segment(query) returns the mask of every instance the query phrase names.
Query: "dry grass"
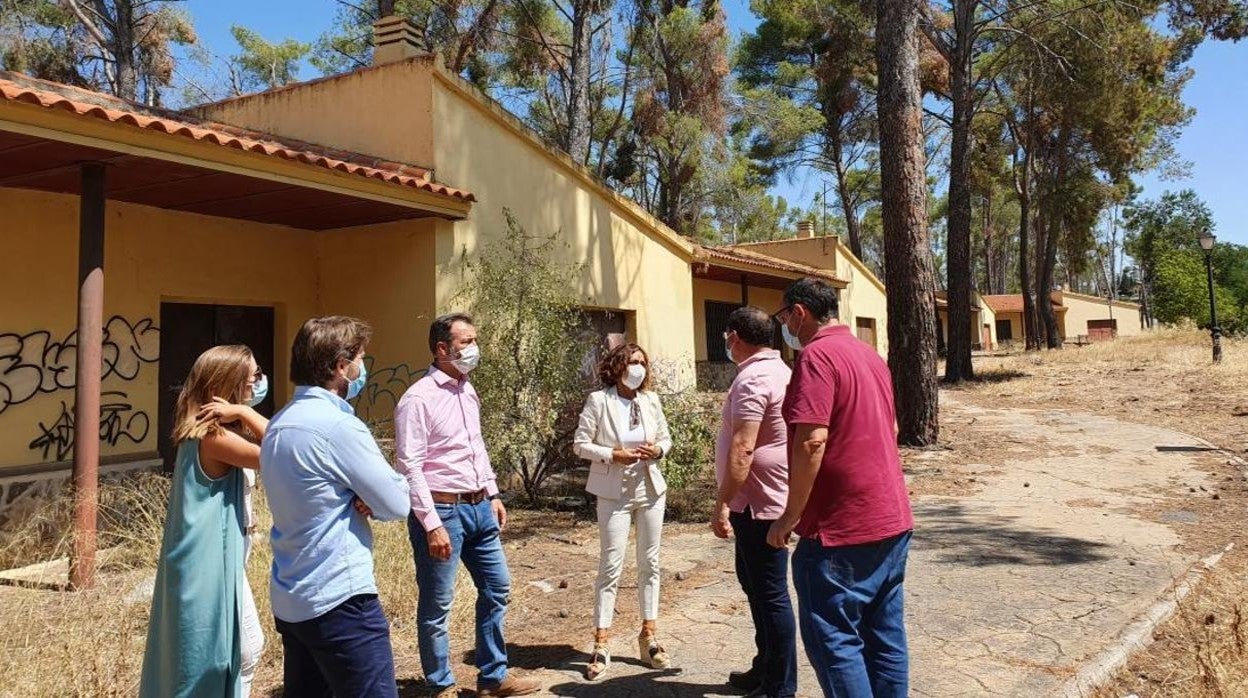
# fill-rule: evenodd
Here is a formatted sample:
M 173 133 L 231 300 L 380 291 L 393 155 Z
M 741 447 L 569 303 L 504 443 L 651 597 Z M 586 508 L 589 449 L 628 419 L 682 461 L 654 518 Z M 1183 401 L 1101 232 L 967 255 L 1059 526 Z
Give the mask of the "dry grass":
M 124 559 L 114 560 L 115 565 L 141 565 L 158 554 L 167 500 L 167 479 L 153 472 L 135 472 L 107 478 L 100 484 L 98 528 L 100 548 L 119 547 Z M 73 515 L 71 496 L 67 484 L 50 496 L 25 497 L 6 510 L 0 525 L 0 570 L 53 559 L 67 555 L 71 546 L 70 534 Z
M 1248 583 L 1244 580 L 1248 569 L 1248 551 L 1240 549 L 1227 554 L 1221 565 L 1204 580 L 1199 589 L 1184 600 L 1174 617 L 1154 633 L 1155 643 L 1131 659 L 1125 668 L 1116 675 L 1114 681 L 1097 694 L 1097 698 L 1115 698 L 1133 693 L 1142 696 L 1204 697 L 1231 698 L 1248 695 Z
M 1200 525 L 1180 530 L 1185 545 L 1207 554 L 1233 541 L 1236 545 L 1181 604 L 1175 615 L 1154 633 L 1155 642 L 1134 656 L 1112 681 L 1096 693 L 1097 698 L 1118 698 L 1124 695 L 1226 698 L 1248 695 L 1248 551 L 1243 536 L 1243 508 L 1240 495 L 1246 473 L 1235 453 L 1243 453 L 1248 437 L 1248 341 L 1224 340 L 1224 362 L 1213 366 L 1208 334 L 1192 330 L 1164 330 L 1148 335 L 1080 348 L 1069 347 L 1060 351 L 976 359 L 979 381 L 961 389 L 985 405 L 1086 411 L 1168 428 L 1203 438 L 1224 451 L 1226 463 L 1214 475 L 1224 484 L 1222 502 L 1208 502 L 1200 509 Z
M 101 484 L 101 544 L 118 548 L 101 572 L 96 589 L 73 593 L 0 586 L 0 616 L 15 621 L 0 637 L 0 697 L 130 696 L 136 693 L 145 645 L 155 564 L 158 559 L 169 480 L 151 473 Z M 397 662 L 418 665 L 414 621 L 417 597 L 411 548 L 403 524 L 374 524 L 375 542 L 374 557 L 380 594 L 391 623 Z M 41 500 L 7 523 L 3 549 L 6 561 L 22 564 L 59 557 L 68 552 L 69 497 L 67 491 Z M 264 662 L 257 673 L 256 696 L 281 685 L 280 639 L 273 625 L 267 590 L 272 555 L 269 545 L 256 545 L 247 569 L 267 642 Z M 459 602 L 452 613 L 452 634 L 457 638 L 472 637 L 472 603 Z M 271 521 L 262 495 L 256 497 L 259 529 L 267 530 Z M 458 599 L 471 599 L 471 582 L 462 571 L 456 585 Z
M 152 576 L 150 569 L 158 555 L 167 499 L 167 480 L 150 472 L 107 480 L 100 485 L 100 547 L 116 549 L 100 572 L 100 584 L 89 592 L 67 593 L 0 586 L 0 615 L 11 622 L 0 638 L 0 696 L 106 696 L 135 694 L 142 659 L 151 594 L 144 582 Z M 72 504 L 67 489 L 56 495 L 32 500 L 19 510 L 10 512 L 2 535 L 0 553 L 6 564 L 27 564 L 64 556 L 68 551 Z
M 1224 362 L 1212 365 L 1208 334 L 1193 330 L 1161 330 L 1143 336 L 1063 350 L 1001 357 L 984 357 L 976 360 L 977 382 L 970 388 L 975 394 L 1010 406 L 1068 408 L 1115 416 L 1130 421 L 1154 424 L 1196 435 L 1226 449 L 1241 453 L 1248 438 L 1248 348 L 1248 340 L 1224 339 Z

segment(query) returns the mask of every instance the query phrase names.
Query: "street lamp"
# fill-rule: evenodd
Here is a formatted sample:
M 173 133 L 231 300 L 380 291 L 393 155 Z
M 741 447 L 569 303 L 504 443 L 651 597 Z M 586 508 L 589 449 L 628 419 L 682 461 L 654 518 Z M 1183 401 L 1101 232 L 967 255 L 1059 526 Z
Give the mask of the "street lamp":
M 1218 363 L 1222 361 L 1221 330 L 1218 323 L 1217 317 L 1212 260 L 1212 251 L 1216 242 L 1216 238 L 1208 228 L 1203 228 L 1199 240 L 1200 246 L 1205 251 L 1205 256 L 1210 307 L 1211 331 L 1213 350 L 1213 362 Z

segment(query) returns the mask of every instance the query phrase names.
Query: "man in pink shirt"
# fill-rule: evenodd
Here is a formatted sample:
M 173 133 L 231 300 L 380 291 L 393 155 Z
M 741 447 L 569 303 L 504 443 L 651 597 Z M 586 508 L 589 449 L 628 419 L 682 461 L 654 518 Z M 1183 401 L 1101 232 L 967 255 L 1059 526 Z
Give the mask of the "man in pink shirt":
M 451 314 L 439 317 L 430 326 L 429 345 L 435 361 L 424 376 L 408 389 L 395 409 L 395 442 L 399 466 L 409 482 L 412 513 L 408 518 L 408 530 L 414 554 L 419 597 L 417 614 L 419 647 L 423 672 L 434 697 L 450 698 L 459 694 L 451 667 L 448 626 L 458 565 L 462 559 L 477 586 L 476 625 L 477 696 L 507 696 L 532 694 L 541 689 L 538 682 L 508 674 L 503 624 L 512 582 L 499 538 L 507 518 L 481 432 L 479 397 L 467 377 L 480 359 L 474 324 L 467 314 Z
M 711 529 L 722 539 L 735 534 L 735 564 L 738 580 L 748 599 L 755 630 L 756 654 L 748 671 L 730 673 L 727 683 L 754 696 L 790 698 L 796 694 L 796 629 L 788 585 L 788 549 L 769 546 L 766 538 L 772 523 L 784 513 L 788 492 L 787 430 L 781 411 L 791 371 L 771 345 L 775 326 L 767 312 L 748 305 L 730 314 L 724 339 L 726 353 L 739 368 L 724 405 L 716 452 L 718 499 Z

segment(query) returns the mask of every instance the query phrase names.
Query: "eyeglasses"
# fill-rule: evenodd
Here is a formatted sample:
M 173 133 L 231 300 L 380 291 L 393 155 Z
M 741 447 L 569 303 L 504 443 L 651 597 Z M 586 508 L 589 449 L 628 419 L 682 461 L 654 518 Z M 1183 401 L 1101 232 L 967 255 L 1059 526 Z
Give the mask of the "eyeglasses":
M 771 321 L 778 323 L 782 323 L 785 321 L 780 317 L 787 314 L 793 309 L 794 305 L 790 304 L 783 307 L 771 315 Z

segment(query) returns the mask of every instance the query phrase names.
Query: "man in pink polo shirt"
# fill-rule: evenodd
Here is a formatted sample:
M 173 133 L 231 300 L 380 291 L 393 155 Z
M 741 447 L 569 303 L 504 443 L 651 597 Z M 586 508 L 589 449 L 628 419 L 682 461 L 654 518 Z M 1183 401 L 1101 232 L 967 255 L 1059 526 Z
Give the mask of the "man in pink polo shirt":
M 512 583 L 499 536 L 507 520 L 481 431 L 479 396 L 467 378 L 480 359 L 474 324 L 466 313 L 440 316 L 430 326 L 429 347 L 435 361 L 424 376 L 408 389 L 395 409 L 395 445 L 400 468 L 409 484 L 412 511 L 408 519 L 408 531 L 414 554 L 419 597 L 417 615 L 419 652 L 424 675 L 434 697 L 451 698 L 459 694 L 450 661 L 449 617 L 454 599 L 454 586 L 460 560 L 469 570 L 477 587 L 476 626 L 477 696 L 508 696 L 532 694 L 540 690 L 539 682 L 509 675 L 503 625 Z
M 796 693 L 796 630 L 788 586 L 788 549 L 768 546 L 767 535 L 772 523 L 784 513 L 788 490 L 787 428 L 780 412 L 791 371 L 771 345 L 775 325 L 769 314 L 751 305 L 731 312 L 724 339 L 726 353 L 739 368 L 724 405 L 716 452 L 718 499 L 711 529 L 722 539 L 735 534 L 735 572 L 749 603 L 755 630 L 756 654 L 748 671 L 730 673 L 727 683 L 754 696 L 792 698 Z
M 792 560 L 800 629 L 807 654 L 826 695 L 853 698 L 903 698 L 908 693 L 908 657 L 903 608 L 903 580 L 913 520 L 897 446 L 892 384 L 888 367 L 872 347 L 856 339 L 849 327 L 839 323 L 837 290 L 822 281 L 805 277 L 791 285 L 784 294 L 785 307 L 776 314 L 788 345 L 800 351 L 783 407 L 790 445 L 789 495 L 784 513 L 772 526 L 767 541 L 775 547 L 785 547 L 794 531 L 801 537 Z

